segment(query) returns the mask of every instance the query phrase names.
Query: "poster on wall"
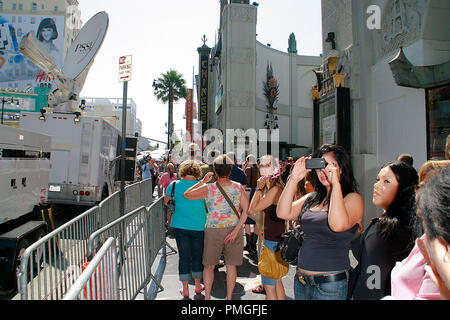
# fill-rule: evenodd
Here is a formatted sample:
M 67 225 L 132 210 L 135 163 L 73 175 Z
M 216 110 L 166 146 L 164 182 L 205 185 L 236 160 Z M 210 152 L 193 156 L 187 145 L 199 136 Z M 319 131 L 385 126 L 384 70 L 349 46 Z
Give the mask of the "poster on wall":
M 51 56 L 52 56 L 57 66 L 62 69 L 64 53 L 64 26 L 65 16 L 22 15 L 8 14 L 0 14 L 0 87 L 5 87 L 23 89 L 27 87 L 47 87 L 51 89 L 57 89 L 50 78 L 41 70 L 19 52 L 18 48 L 22 39 L 28 32 L 32 32 Z
M 322 125 L 323 139 L 322 144 L 335 144 L 336 142 L 336 116 L 335 114 L 330 116 L 322 118 Z

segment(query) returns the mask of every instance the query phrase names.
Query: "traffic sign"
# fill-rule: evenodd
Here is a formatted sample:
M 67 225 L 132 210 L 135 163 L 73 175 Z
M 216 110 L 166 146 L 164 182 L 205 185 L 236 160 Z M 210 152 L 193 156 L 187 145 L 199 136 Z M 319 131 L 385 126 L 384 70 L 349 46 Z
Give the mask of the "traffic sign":
M 132 56 L 130 55 L 126 55 L 128 56 L 123 56 L 119 58 L 119 82 L 126 82 L 130 80 L 131 79 L 132 67 Z

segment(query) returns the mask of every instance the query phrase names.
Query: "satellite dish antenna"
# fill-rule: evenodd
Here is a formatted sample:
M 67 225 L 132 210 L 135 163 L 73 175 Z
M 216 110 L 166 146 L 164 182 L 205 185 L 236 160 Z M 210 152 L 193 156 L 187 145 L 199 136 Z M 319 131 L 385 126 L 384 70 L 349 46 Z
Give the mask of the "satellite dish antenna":
M 50 76 L 55 78 L 58 89 L 49 94 L 48 99 L 49 106 L 60 112 L 76 112 L 78 108 L 79 95 L 86 79 L 87 75 L 96 55 L 102 44 L 107 32 L 109 24 L 109 19 L 107 13 L 103 11 L 93 16 L 83 27 L 69 49 L 65 59 L 61 71 L 56 65 L 54 60 L 36 38 L 32 32 L 25 35 L 22 40 L 19 49 L 25 56 L 39 67 Z

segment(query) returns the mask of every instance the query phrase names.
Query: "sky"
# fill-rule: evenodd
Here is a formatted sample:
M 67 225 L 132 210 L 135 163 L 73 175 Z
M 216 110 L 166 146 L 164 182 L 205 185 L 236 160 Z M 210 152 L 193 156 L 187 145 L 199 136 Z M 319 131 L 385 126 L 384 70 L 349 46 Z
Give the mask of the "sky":
M 128 98 L 132 98 L 137 106 L 137 117 L 142 123 L 142 135 L 148 138 L 166 141 L 167 104 L 157 101 L 153 94 L 152 82 L 170 69 L 174 69 L 183 75 L 188 88 L 192 88 L 193 72 L 198 75 L 198 57 L 197 48 L 203 45 L 201 39 L 205 34 L 208 40 L 206 44 L 210 47 L 214 47 L 218 28 L 220 7 L 219 0 L 174 0 L 170 1 L 152 0 L 78 0 L 83 26 L 96 12 L 105 11 L 109 16 L 109 30 L 90 70 L 81 93 L 81 97 L 110 98 L 123 98 L 123 84 L 118 82 L 118 67 L 119 57 L 132 54 L 132 77 L 128 84 Z M 272 48 L 287 52 L 289 35 L 294 32 L 297 42 L 298 55 L 320 55 L 322 51 L 321 9 L 320 0 L 258 0 L 256 39 L 263 44 L 270 43 Z M 185 101 L 181 99 L 174 107 L 175 132 L 181 129 L 185 132 L 185 120 L 183 120 Z

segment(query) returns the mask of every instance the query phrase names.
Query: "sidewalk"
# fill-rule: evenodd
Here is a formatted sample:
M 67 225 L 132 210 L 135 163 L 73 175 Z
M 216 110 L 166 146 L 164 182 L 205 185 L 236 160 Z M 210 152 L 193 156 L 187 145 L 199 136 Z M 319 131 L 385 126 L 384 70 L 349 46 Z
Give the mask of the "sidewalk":
M 256 255 L 244 251 L 244 257 L 243 264 L 237 267 L 237 280 L 233 295 L 233 300 L 264 300 L 266 296 L 263 294 L 252 293 L 252 289 L 260 283 L 261 279 L 257 266 Z M 178 254 L 171 252 L 171 248 L 167 247 L 167 263 L 162 278 L 161 284 L 165 289 L 157 293 L 156 300 L 184 300 L 179 291 L 183 287 L 178 277 Z M 226 296 L 226 266 L 215 269 L 215 274 L 211 297 L 212 300 L 224 300 Z M 293 289 L 293 281 L 295 272 L 295 268 L 291 265 L 288 275 L 283 278 L 283 282 L 286 294 L 286 300 L 292 300 L 294 296 Z M 194 300 L 204 300 L 204 294 L 194 294 L 194 281 L 189 282 L 190 298 Z M 176 243 L 175 239 L 167 237 L 166 240 L 173 248 L 177 249 Z M 158 266 L 158 260 L 154 263 Z

